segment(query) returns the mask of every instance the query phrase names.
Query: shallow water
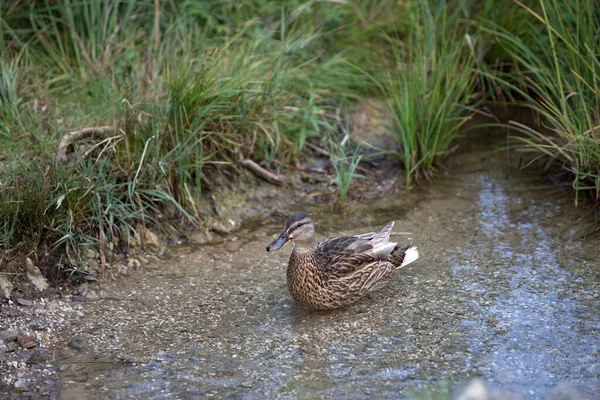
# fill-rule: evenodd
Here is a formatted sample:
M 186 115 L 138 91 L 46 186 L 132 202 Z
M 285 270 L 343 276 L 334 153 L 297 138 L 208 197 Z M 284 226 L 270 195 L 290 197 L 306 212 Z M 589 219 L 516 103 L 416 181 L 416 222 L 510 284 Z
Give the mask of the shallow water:
M 389 196 L 366 205 L 353 205 L 342 215 L 329 212 L 328 205 L 307 205 L 321 237 L 373 231 L 396 219 L 396 230 L 414 233 L 398 239 L 418 245 L 422 258 L 399 272 L 388 286 L 356 304 L 337 312 L 315 312 L 295 306 L 285 287 L 285 268 L 290 248 L 267 254 L 265 247 L 283 228 L 283 216 L 243 229 L 223 244 L 170 249 L 170 255 L 140 270 L 139 277 L 105 287 L 101 300 L 87 303 L 84 321 L 72 334 L 84 347 L 78 351 L 66 345 L 60 352 L 61 398 L 202 398 L 211 396 L 245 398 L 360 398 L 371 395 L 381 398 L 444 396 L 457 384 L 480 375 L 490 388 L 537 399 L 563 381 L 590 395 L 600 393 L 600 264 L 597 238 L 572 242 L 567 238 L 574 219 L 570 194 L 561 189 L 551 188 L 534 175 L 507 166 L 505 153 L 480 157 L 477 151 L 457 156 L 449 172 L 423 187 Z

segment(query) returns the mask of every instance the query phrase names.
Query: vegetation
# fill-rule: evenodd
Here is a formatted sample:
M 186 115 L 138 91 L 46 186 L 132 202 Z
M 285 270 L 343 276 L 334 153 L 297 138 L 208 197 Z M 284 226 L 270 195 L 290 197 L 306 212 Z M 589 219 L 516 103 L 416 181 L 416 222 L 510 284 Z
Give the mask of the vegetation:
M 476 79 L 474 44 L 469 36 L 464 36 L 464 29 L 456 21 L 459 10 L 450 16 L 446 15 L 448 9 L 440 7 L 434 15 L 427 2 L 422 1 L 421 12 L 416 14 L 410 24 L 415 27 L 402 39 L 391 38 L 395 66 L 386 74 L 382 85 L 394 123 L 389 129 L 402 142 L 402 150 L 398 157 L 404 164 L 406 180 L 406 185 L 410 186 L 412 177 L 429 177 L 434 174 L 436 163 L 450 151 L 451 145 L 459 134 L 461 126 L 469 119 L 475 105 Z
M 338 191 L 339 201 L 339 207 L 343 209 L 350 185 L 355 178 L 363 178 L 363 176 L 355 172 L 363 156 L 359 154 L 358 147 L 348 155 L 345 152 L 343 144 L 338 144 L 331 140 L 330 139 L 329 144 L 332 164 L 334 169 L 336 183 Z
M 600 79 L 600 43 L 598 36 L 600 25 L 600 10 L 593 0 L 579 0 L 571 2 L 552 0 L 541 0 L 535 8 L 519 3 L 533 18 L 528 26 L 531 34 L 527 41 L 508 30 L 494 26 L 493 28 L 499 43 L 514 61 L 514 68 L 506 74 L 500 74 L 497 78 L 509 91 L 520 98 L 516 103 L 531 109 L 538 115 L 541 122 L 537 127 L 527 126 L 511 121 L 511 127 L 525 135 L 519 138 L 526 146 L 531 147 L 563 164 L 564 168 L 571 173 L 577 202 L 582 192 L 592 193 L 596 203 L 600 206 L 600 87 L 598 83 Z
M 208 196 L 220 183 L 239 173 L 239 162 L 246 158 L 275 171 L 298 162 L 311 141 L 329 148 L 342 207 L 359 163 L 367 158 L 353 145 L 341 146 L 342 119 L 362 97 L 376 97 L 387 104 L 394 121 L 389 130 L 402 144 L 396 158 L 405 169 L 407 187 L 417 178 L 433 176 L 439 163 L 451 152 L 461 128 L 481 102 L 491 98 L 490 86 L 503 88 L 506 98 L 535 110 L 547 129 L 511 124 L 524 134 L 519 140 L 562 163 L 572 175 L 576 192 L 593 190 L 597 199 L 600 192 L 598 57 L 599 11 L 592 0 L 508 2 L 458 0 L 366 1 L 253 0 L 242 2 L 191 0 L 17 0 L 0 4 L 0 262 L 37 250 L 66 254 L 68 263 L 79 265 L 81 249 L 125 245 L 138 226 L 176 220 L 198 225 L 212 222 Z M 519 9 L 519 17 L 507 22 L 502 16 Z

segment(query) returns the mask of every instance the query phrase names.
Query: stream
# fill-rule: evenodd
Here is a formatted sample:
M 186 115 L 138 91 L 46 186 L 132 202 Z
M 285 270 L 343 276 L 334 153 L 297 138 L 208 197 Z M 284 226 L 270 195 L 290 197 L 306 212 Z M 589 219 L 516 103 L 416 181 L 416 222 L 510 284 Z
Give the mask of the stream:
M 168 255 L 144 266 L 132 277 L 104 285 L 99 300 L 86 302 L 84 316 L 57 353 L 61 398 L 155 399 L 172 398 L 365 398 L 446 398 L 457 385 L 479 376 L 490 389 L 529 399 L 540 399 L 563 382 L 590 396 L 600 394 L 600 265 L 598 237 L 571 241 L 577 213 L 570 191 L 547 183 L 537 174 L 509 165 L 506 152 L 481 153 L 479 149 L 466 149 L 450 162 L 449 170 L 430 183 L 365 204 L 350 202 L 342 215 L 331 211 L 329 204 L 308 204 L 288 210 L 310 212 L 319 238 L 380 230 L 390 220 L 396 220 L 395 230 L 413 233 L 396 239 L 419 246 L 420 260 L 397 272 L 389 285 L 346 309 L 321 313 L 296 306 L 286 289 L 285 270 L 291 246 L 270 254 L 264 249 L 282 230 L 286 218 L 279 216 L 244 226 L 220 243 L 170 248 Z M 76 339 L 79 349 L 68 345 Z

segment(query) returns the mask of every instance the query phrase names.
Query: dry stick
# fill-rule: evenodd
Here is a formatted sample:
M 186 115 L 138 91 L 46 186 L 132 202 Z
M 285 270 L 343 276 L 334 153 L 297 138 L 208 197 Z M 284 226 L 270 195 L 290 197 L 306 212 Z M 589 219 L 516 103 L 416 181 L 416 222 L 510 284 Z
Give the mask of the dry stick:
M 265 180 L 282 185 L 286 185 L 285 181 L 277 175 L 263 168 L 257 164 L 253 161 L 248 159 L 242 159 L 240 162 L 241 165 L 249 170 L 257 176 Z
M 305 145 L 310 148 L 319 153 L 327 157 L 330 157 L 331 159 L 331 154 L 325 150 L 311 143 L 306 143 Z
M 66 154 L 68 146 L 75 140 L 97 133 L 102 133 L 113 130 L 113 126 L 102 126 L 98 127 L 92 127 L 84 128 L 78 131 L 74 131 L 66 134 L 60 140 L 56 156 L 59 161 L 65 161 L 67 158 Z
M 153 136 L 146 140 L 146 141 L 140 161 L 139 165 L 133 180 L 132 187 L 131 191 L 133 192 L 136 185 L 138 176 L 143 164 L 144 160 L 147 150 L 150 140 L 151 140 L 156 136 Z

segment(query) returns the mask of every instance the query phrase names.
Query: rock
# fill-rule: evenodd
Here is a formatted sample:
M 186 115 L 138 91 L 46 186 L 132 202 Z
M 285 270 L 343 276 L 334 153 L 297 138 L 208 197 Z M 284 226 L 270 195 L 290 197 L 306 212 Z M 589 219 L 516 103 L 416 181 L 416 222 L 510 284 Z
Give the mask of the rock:
M 16 341 L 18 336 L 18 331 L 15 329 L 8 329 L 0 333 L 0 342 L 8 343 Z
M 477 378 L 471 380 L 466 386 L 461 389 L 456 390 L 451 398 L 454 400 L 486 400 L 490 399 L 490 394 L 487 389 L 482 379 Z
M 17 343 L 13 341 L 6 344 L 7 347 L 9 352 L 13 352 L 17 350 L 18 349 L 18 345 Z
M 42 291 L 46 290 L 49 286 L 47 280 L 43 276 L 40 271 L 38 267 L 34 265 L 32 260 L 30 258 L 26 258 L 26 263 L 27 275 L 29 279 L 34 286 L 38 291 Z
M 3 343 L 0 343 L 0 356 L 2 356 L 7 352 L 9 352 L 9 349 L 7 345 Z
M 72 301 L 75 302 L 85 302 L 86 300 L 87 299 L 83 296 L 78 296 L 74 295 L 73 297 L 72 295 Z
M 210 230 L 206 229 L 202 231 L 200 231 L 194 232 L 190 234 L 188 239 L 193 242 L 198 244 L 202 244 L 210 242 L 214 239 L 214 235 Z
M 17 344 L 21 347 L 26 349 L 31 348 L 38 346 L 38 344 L 34 337 L 24 334 L 19 334 L 17 337 Z
M 5 297 L 3 298 L 9 299 L 12 291 L 13 290 L 13 286 L 11 282 L 2 275 L 0 275 L 0 296 Z
M 58 372 L 63 372 L 69 369 L 72 366 L 69 364 L 63 364 L 61 365 L 60 365 L 58 369 L 60 371 Z
M 557 386 L 548 392 L 546 396 L 546 400 L 592 400 L 592 397 L 585 394 L 581 392 L 575 388 L 566 383 L 562 383 Z
M 39 318 L 35 317 L 34 317 L 29 325 L 30 330 L 35 331 L 46 331 L 46 328 Z
M 77 293 L 82 296 L 86 296 L 87 292 L 88 294 L 89 286 L 87 282 L 83 282 L 85 283 L 80 284 L 77 290 Z
M 69 346 L 73 348 L 78 350 L 82 348 L 83 347 L 80 341 L 76 339 L 73 339 L 69 344 Z
M 216 232 L 223 235 L 228 235 L 231 231 L 231 229 L 227 227 L 224 223 L 214 218 L 211 225 L 211 229 Z M 235 221 L 230 220 L 232 227 L 235 227 Z
M 53 352 L 50 351 L 46 349 L 38 349 L 36 350 L 35 350 L 31 353 L 26 361 L 26 363 L 31 365 L 36 364 L 46 364 L 52 360 L 54 356 Z
M 26 380 L 19 378 L 14 384 L 15 389 L 17 389 L 21 391 L 26 391 L 27 387 L 27 383 Z
M 18 298 L 17 301 L 18 304 L 24 306 L 28 307 L 32 307 L 34 305 L 33 301 L 22 298 Z
M 89 290 L 87 294 L 87 299 L 94 300 L 98 299 L 99 297 L 99 295 L 93 290 Z
M 138 232 L 139 232 L 143 246 L 147 250 L 155 252 L 158 252 L 161 248 L 159 240 L 156 234 L 147 228 L 145 227 L 141 227 Z

